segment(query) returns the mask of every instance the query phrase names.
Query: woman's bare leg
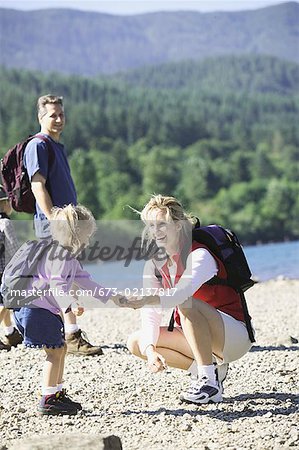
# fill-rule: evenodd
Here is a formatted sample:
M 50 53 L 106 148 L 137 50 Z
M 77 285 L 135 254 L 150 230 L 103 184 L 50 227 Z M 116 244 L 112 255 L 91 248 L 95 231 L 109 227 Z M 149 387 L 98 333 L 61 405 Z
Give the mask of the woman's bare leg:
M 168 332 L 167 327 L 160 327 L 160 335 L 155 349 L 164 356 L 168 365 L 185 370 L 189 368 L 194 359 L 200 365 L 213 365 L 212 353 L 221 358 L 223 357 L 224 337 L 224 325 L 221 316 L 217 310 L 206 303 L 195 299 L 191 299 L 179 306 L 179 310 L 183 332 L 176 328 L 172 332 Z M 147 358 L 141 354 L 139 347 L 140 336 L 141 330 L 130 336 L 128 340 L 128 349 L 136 356 L 145 359 Z
M 168 331 L 167 327 L 160 327 L 160 335 L 156 347 L 156 351 L 164 357 L 169 366 L 186 370 L 190 367 L 194 359 L 191 349 L 183 333 L 177 327 L 171 332 Z M 138 331 L 129 336 L 127 345 L 132 354 L 146 361 L 147 357 L 141 354 L 139 344 L 141 336 L 141 331 Z
M 183 304 L 179 306 L 179 312 L 183 331 L 186 339 L 192 351 L 194 358 L 199 365 L 212 365 L 212 353 L 221 358 L 223 357 L 224 337 L 224 325 L 220 314 L 215 308 L 202 301 L 191 298 Z

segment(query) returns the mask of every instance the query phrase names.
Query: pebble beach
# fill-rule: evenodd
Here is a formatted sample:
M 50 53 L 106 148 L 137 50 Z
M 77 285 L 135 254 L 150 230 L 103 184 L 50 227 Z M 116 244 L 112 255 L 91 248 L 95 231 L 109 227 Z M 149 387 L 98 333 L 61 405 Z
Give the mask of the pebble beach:
M 168 450 L 172 449 L 225 450 L 257 449 L 264 450 L 299 449 L 299 280 L 278 279 L 256 284 L 246 295 L 250 313 L 253 318 L 256 331 L 256 340 L 250 352 L 238 361 L 231 364 L 224 386 L 224 399 L 222 403 L 199 406 L 179 403 L 179 393 L 188 385 L 190 378 L 186 372 L 173 368 L 158 374 L 149 373 L 146 363 L 130 355 L 125 348 L 127 336 L 140 327 L 139 311 L 119 309 L 115 307 L 88 310 L 78 320 L 80 327 L 86 331 L 91 342 L 103 345 L 104 355 L 93 357 L 68 356 L 66 360 L 65 386 L 73 399 L 82 403 L 83 410 L 75 416 L 50 417 L 40 416 L 36 413 L 41 372 L 44 355 L 42 351 L 19 346 L 8 352 L 0 351 L 0 450 L 43 449 L 45 440 L 50 444 L 53 437 L 64 434 L 81 436 L 81 440 L 75 445 L 69 445 L 66 438 L 58 449 L 91 450 L 99 449 L 98 437 L 113 435 L 120 437 L 124 450 Z M 167 311 L 164 316 L 166 325 L 171 311 Z M 28 445 L 34 439 L 37 443 Z

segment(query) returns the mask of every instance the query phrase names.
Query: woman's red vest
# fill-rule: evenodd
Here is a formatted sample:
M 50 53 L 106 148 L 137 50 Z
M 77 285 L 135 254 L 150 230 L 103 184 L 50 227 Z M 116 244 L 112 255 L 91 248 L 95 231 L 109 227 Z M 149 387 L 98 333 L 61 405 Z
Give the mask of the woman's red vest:
M 205 302 L 217 309 L 241 321 L 245 321 L 243 311 L 239 294 L 231 287 L 223 285 L 211 285 L 204 283 L 193 295 L 194 298 Z M 204 248 L 208 250 L 217 262 L 218 270 L 217 277 L 223 279 L 227 279 L 227 273 L 223 263 L 204 245 L 194 241 L 192 245 L 192 252 L 198 248 Z M 170 277 L 167 264 L 166 262 L 160 273 L 162 277 L 162 283 L 164 288 L 170 288 Z M 184 271 L 180 257 L 176 261 L 178 266 L 175 280 L 175 284 L 178 282 Z M 174 320 L 180 325 L 180 317 L 176 308 Z

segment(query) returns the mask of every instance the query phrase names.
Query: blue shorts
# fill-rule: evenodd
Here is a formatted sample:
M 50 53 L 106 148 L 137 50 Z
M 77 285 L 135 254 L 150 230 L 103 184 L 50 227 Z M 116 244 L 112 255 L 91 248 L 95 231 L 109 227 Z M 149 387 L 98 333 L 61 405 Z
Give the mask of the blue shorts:
M 45 347 L 50 348 L 59 348 L 65 345 L 65 339 L 64 324 L 62 318 L 46 309 L 40 308 L 28 308 L 24 307 L 14 311 L 14 317 L 16 325 L 23 337 L 23 344 L 28 347 L 41 348 Z

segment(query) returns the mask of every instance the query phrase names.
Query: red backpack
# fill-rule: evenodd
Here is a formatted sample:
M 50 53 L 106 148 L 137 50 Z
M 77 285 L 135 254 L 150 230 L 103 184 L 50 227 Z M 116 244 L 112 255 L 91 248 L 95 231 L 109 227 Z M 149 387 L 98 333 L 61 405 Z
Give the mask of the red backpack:
M 43 134 L 38 134 L 33 136 L 29 136 L 27 139 L 16 144 L 11 148 L 10 148 L 1 161 L 1 171 L 2 183 L 14 210 L 19 212 L 34 213 L 35 211 L 35 198 L 32 192 L 29 177 L 23 163 L 24 154 L 26 147 L 30 140 L 36 137 L 44 141 L 48 145 L 49 165 L 53 162 L 54 154 L 50 141 Z

